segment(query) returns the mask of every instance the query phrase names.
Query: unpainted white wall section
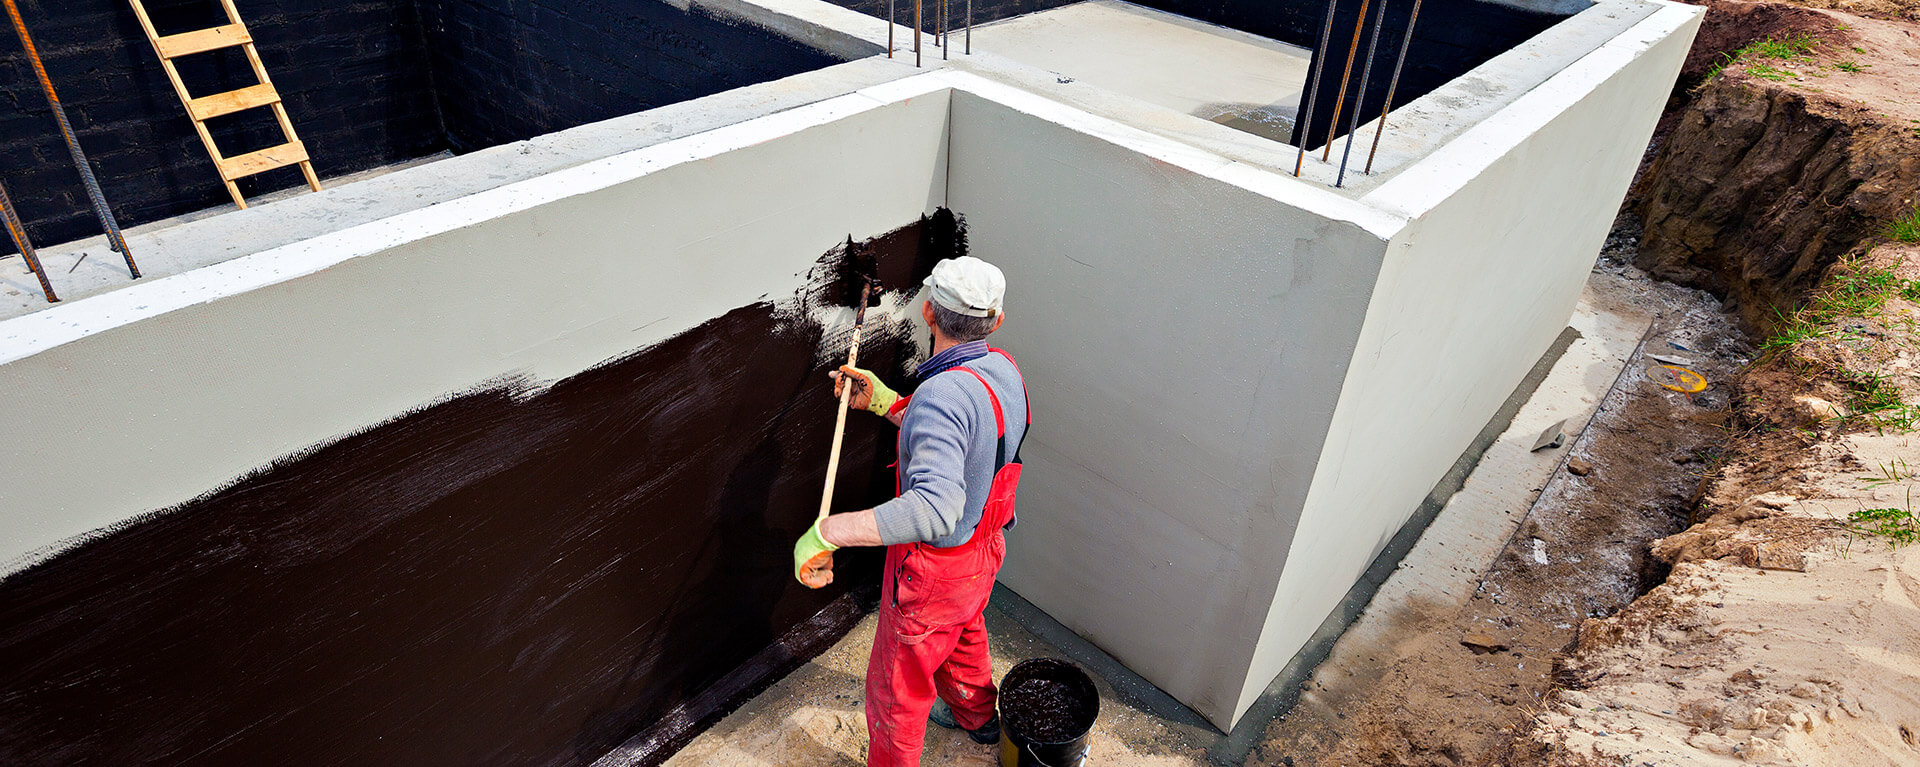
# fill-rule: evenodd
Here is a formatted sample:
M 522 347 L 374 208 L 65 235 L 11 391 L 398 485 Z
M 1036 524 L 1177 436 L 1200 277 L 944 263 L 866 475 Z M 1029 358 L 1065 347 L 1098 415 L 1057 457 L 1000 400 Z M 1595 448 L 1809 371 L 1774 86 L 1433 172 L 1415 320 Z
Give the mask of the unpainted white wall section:
M 1024 452 L 1029 472 L 1002 582 L 1216 723 L 1228 724 L 1282 561 L 1263 542 L 1290 538 L 1386 242 L 1357 224 L 1316 213 L 972 93 L 954 93 L 949 203 L 969 220 L 971 253 L 1003 267 L 1008 276 L 1007 325 L 994 339 L 1024 362 L 1036 423 Z
M 509 377 L 548 382 L 640 349 L 757 299 L 792 295 L 818 257 L 841 241 L 881 234 L 945 203 L 947 90 L 938 84 L 889 83 L 882 97 L 858 93 L 625 154 L 325 236 L 0 322 L 0 419 L 12 437 L 0 442 L 0 561 L 8 572 L 105 527 L 199 496 L 275 459 L 362 429 L 483 383 Z
M 1569 317 L 1651 134 L 1698 24 L 1698 8 L 1670 5 L 1390 182 L 1364 201 L 1417 216 L 1391 242 L 1309 495 L 1235 716 L 1245 711 L 1325 618 L 1555 338 Z

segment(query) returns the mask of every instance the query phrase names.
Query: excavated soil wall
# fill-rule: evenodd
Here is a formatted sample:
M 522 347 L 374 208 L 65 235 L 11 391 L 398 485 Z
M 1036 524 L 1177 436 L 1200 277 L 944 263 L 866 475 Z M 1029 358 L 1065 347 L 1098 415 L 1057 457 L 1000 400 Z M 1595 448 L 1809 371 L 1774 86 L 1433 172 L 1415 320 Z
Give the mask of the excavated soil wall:
M 1722 295 L 1750 326 L 1764 333 L 1779 310 L 1791 309 L 1837 259 L 1880 232 L 1890 220 L 1913 210 L 1920 185 L 1920 137 L 1898 87 L 1875 89 L 1869 77 L 1893 75 L 1877 65 L 1857 73 L 1838 68 L 1838 61 L 1907 53 L 1823 12 L 1772 4 L 1714 2 L 1681 82 L 1690 87 L 1657 156 L 1634 190 L 1632 207 L 1645 223 L 1645 236 L 1636 264 L 1660 277 Z M 1715 77 L 1700 83 L 1726 52 L 1765 38 L 1786 39 L 1802 33 L 1825 41 L 1824 47 L 1804 61 L 1758 61 L 1786 73 L 1780 81 L 1750 74 L 1751 60 L 1727 66 Z

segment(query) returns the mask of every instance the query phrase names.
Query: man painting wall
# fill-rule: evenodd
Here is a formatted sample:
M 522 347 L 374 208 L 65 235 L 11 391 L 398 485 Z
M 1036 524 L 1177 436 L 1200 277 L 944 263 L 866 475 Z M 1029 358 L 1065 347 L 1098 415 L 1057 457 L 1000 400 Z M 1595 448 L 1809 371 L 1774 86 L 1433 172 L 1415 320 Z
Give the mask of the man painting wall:
M 816 523 L 795 546 L 796 578 L 814 589 L 831 582 L 831 552 L 843 546 L 888 546 L 879 618 L 865 686 L 870 766 L 919 765 L 926 721 L 963 730 L 979 744 L 997 743 L 1000 733 L 983 613 L 1005 552 L 1004 531 L 1013 525 L 1013 497 L 1019 478 L 1018 448 L 1030 421 L 1024 382 L 1013 359 L 984 340 L 1004 322 L 1005 279 L 999 269 L 974 257 L 939 261 L 926 281 L 931 297 L 922 306 L 922 316 L 933 332 L 932 356 L 916 370 L 922 381 L 913 397 L 900 397 L 869 371 L 845 365 L 834 374 L 836 396 L 849 381 L 855 386 L 848 405 L 889 419 L 899 427 L 897 497 L 870 510 L 831 515 Z

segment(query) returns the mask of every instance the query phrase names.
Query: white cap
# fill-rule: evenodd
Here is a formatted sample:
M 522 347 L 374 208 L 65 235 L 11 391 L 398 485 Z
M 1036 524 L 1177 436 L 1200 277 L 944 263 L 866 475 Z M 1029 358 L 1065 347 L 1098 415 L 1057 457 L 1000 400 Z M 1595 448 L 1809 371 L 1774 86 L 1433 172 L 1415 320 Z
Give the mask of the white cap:
M 944 259 L 935 264 L 930 275 L 924 283 L 931 292 L 931 298 L 942 307 L 960 314 L 977 317 L 993 316 L 1002 310 L 1005 290 L 1005 279 L 1000 269 L 982 260 L 969 256 L 963 256 L 958 258 Z

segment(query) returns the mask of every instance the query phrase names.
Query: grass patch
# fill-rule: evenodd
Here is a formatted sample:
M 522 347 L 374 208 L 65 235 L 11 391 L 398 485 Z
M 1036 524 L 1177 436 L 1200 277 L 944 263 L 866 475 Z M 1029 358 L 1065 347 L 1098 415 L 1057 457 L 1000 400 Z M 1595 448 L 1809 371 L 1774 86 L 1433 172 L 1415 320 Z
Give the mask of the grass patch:
M 1889 239 L 1906 243 L 1920 243 L 1920 206 L 1916 206 L 1912 211 L 1890 223 L 1883 234 Z M 1915 130 L 1920 133 L 1920 128 Z
M 1750 62 L 1744 71 L 1750 75 L 1776 81 L 1791 79 L 1791 75 L 1783 70 L 1766 63 L 1767 60 L 1812 62 L 1812 54 L 1823 44 L 1823 40 L 1801 32 L 1784 39 L 1769 37 L 1763 40 L 1752 42 L 1734 51 L 1722 54 L 1722 59 L 1709 70 L 1703 80 L 1703 84 L 1711 82 L 1723 72 L 1727 66 L 1743 61 Z
M 1803 309 L 1790 313 L 1775 310 L 1775 334 L 1762 342 L 1762 351 L 1781 349 L 1809 339 L 1831 335 L 1836 321 L 1848 317 L 1870 317 L 1878 314 L 1895 295 L 1920 295 L 1920 282 L 1899 279 L 1892 268 L 1862 268 L 1850 265 L 1817 292 Z
M 1841 71 L 1851 73 L 1859 73 L 1865 68 L 1872 66 L 1870 65 L 1861 65 L 1850 60 L 1837 62 L 1834 66 Z
M 1864 378 L 1853 382 L 1854 396 L 1849 403 L 1852 417 L 1862 420 L 1883 431 L 1904 432 L 1911 431 L 1920 425 L 1920 406 L 1909 404 L 1904 401 L 1898 388 L 1877 374 L 1870 374 Z

